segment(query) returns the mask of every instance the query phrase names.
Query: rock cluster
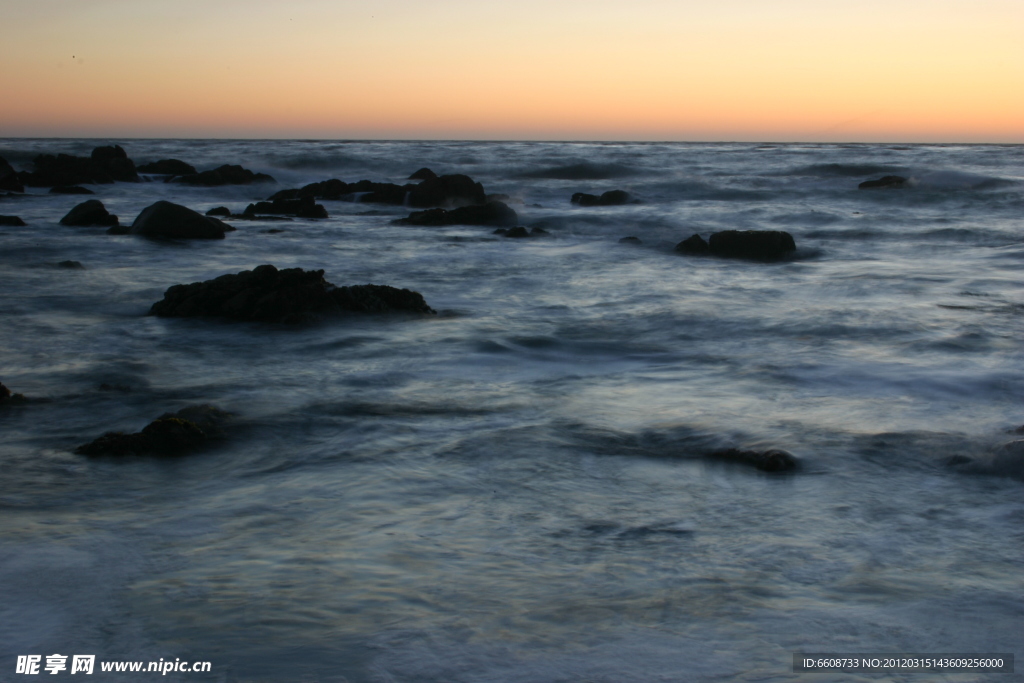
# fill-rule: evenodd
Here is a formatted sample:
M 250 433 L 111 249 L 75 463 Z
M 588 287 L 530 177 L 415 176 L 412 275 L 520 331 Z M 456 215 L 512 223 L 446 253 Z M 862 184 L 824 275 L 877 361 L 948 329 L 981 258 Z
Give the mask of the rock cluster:
M 128 434 L 121 432 L 108 432 L 88 444 L 80 446 L 74 451 L 78 454 L 92 456 L 119 456 L 149 454 L 164 455 L 177 455 L 196 450 L 221 434 L 221 423 L 231 414 L 209 405 L 187 407 L 175 413 L 166 413 L 149 424 L 140 432 Z
M 243 214 L 247 217 L 253 217 L 263 214 L 291 216 L 302 218 L 328 218 L 328 213 L 323 205 L 315 203 L 314 197 L 310 195 L 305 195 L 293 199 L 279 198 L 269 201 L 263 201 L 248 205 Z M 208 211 L 206 215 L 211 215 Z
M 180 182 L 185 184 L 202 186 L 245 185 L 263 182 L 276 182 L 270 175 L 262 173 L 255 173 L 238 165 L 229 165 L 225 164 L 215 169 L 198 173 L 186 174 L 173 178 L 174 182 Z
M 353 183 L 347 183 L 337 179 L 332 179 L 307 185 L 298 189 L 283 190 L 272 195 L 268 200 L 293 199 L 308 196 L 321 200 L 357 200 L 363 202 L 410 206 L 419 208 L 438 207 L 455 207 L 467 205 L 481 205 L 487 202 L 487 196 L 481 183 L 473 181 L 469 176 L 458 174 L 438 176 L 424 167 L 412 175 L 409 179 L 420 179 L 421 183 L 401 185 L 363 180 Z
M 605 192 L 599 196 L 591 194 L 579 192 L 573 194 L 571 198 L 571 203 L 586 207 L 593 206 L 602 206 L 623 205 L 633 201 L 630 194 L 622 190 L 613 190 Z
M 191 165 L 176 159 L 166 159 L 142 165 L 137 168 L 137 171 L 141 173 L 161 175 L 182 176 L 197 174 L 197 170 Z
M 34 171 L 18 173 L 18 178 L 25 186 L 38 187 L 71 186 L 85 184 L 108 184 L 116 181 L 129 182 L 138 182 L 139 178 L 134 163 L 119 145 L 94 148 L 89 158 L 63 154 L 54 155 L 46 154 L 38 155 L 34 160 Z
M 400 311 L 434 313 L 418 292 L 373 284 L 343 287 L 337 287 L 323 279 L 324 270 L 308 271 L 297 268 L 279 270 L 271 265 L 262 265 L 250 271 L 224 275 L 212 280 L 184 285 L 175 285 L 167 290 L 163 299 L 153 305 L 150 312 L 158 316 L 177 317 L 216 316 L 239 320 L 285 323 L 295 323 L 326 315 L 354 312 L 362 313 Z
M 783 231 L 762 231 L 758 230 L 744 231 L 729 230 L 712 233 L 706 242 L 699 234 L 695 234 L 676 245 L 675 251 L 689 255 L 711 254 L 715 256 L 763 261 L 776 261 L 789 257 L 796 249 L 795 241 L 790 233 Z

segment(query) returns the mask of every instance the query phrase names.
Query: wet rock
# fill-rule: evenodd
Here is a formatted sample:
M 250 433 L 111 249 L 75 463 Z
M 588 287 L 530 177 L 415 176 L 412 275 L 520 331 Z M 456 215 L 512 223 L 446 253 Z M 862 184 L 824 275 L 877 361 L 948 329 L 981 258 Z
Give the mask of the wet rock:
M 876 179 L 863 182 L 858 185 L 858 189 L 898 189 L 906 187 L 908 182 L 907 178 L 895 175 L 891 175 Z
M 191 165 L 176 159 L 166 159 L 139 166 L 137 170 L 141 173 L 160 175 L 164 175 L 181 176 L 197 174 L 197 170 Z
M 636 244 L 642 244 L 642 240 L 635 236 L 628 236 L 619 239 L 618 241 L 619 243 Z
M 159 201 L 142 211 L 132 224 L 130 233 L 150 237 L 192 239 L 223 239 L 228 226 L 218 219 L 202 215 L 186 207 L 166 201 Z
M 298 268 L 279 270 L 271 265 L 262 265 L 250 271 L 225 275 L 203 282 L 173 286 L 166 291 L 163 300 L 152 305 L 151 314 L 167 317 L 217 316 L 240 320 L 286 323 L 296 323 L 324 316 L 349 312 L 369 313 L 403 311 L 422 313 L 434 313 L 418 292 L 373 284 L 343 287 L 337 287 L 323 279 L 324 270 L 306 271 Z
M 419 184 L 412 187 L 408 194 L 408 205 L 414 207 L 458 206 L 463 205 L 484 205 L 487 201 L 486 194 L 481 183 L 473 181 L 469 176 L 458 174 L 440 176 L 424 180 Z
M 82 227 L 99 226 L 118 226 L 118 217 L 109 213 L 100 200 L 92 199 L 77 205 L 66 214 L 60 221 L 62 225 Z
M 513 227 L 518 223 L 518 216 L 515 211 L 502 202 L 490 202 L 480 206 L 466 206 L 448 210 L 437 208 L 412 213 L 406 218 L 395 221 L 396 224 L 403 224 L 433 227 L 455 225 L 471 225 Z
M 519 238 L 536 237 L 551 234 L 542 228 L 537 227 L 527 230 L 528 228 L 521 226 L 510 228 L 499 228 L 492 233 L 511 238 Z
M 582 192 L 574 193 L 571 198 L 571 203 L 586 207 L 593 206 L 603 206 L 622 205 L 628 203 L 632 200 L 631 196 L 626 192 L 621 190 L 612 190 L 605 192 L 599 196 Z
M 0 382 L 0 406 L 15 405 L 26 403 L 28 400 L 25 396 L 19 393 L 13 393 L 4 385 Z
M 212 208 L 205 213 L 206 216 L 222 216 L 226 217 L 231 215 L 231 211 L 226 207 L 218 207 Z
M 0 226 L 21 227 L 27 225 L 20 217 L 16 216 L 8 216 L 0 215 Z
M 57 186 L 50 189 L 48 193 L 53 194 L 80 195 L 91 195 L 96 194 L 91 190 L 75 185 L 70 186 Z
M 255 173 L 238 165 L 223 165 L 215 169 L 198 173 L 194 173 L 180 176 L 173 179 L 173 181 L 191 185 L 204 186 L 243 185 L 264 182 L 276 182 L 271 176 L 261 173 Z
M 21 193 L 24 192 L 24 187 L 18 176 L 17 172 L 13 168 L 3 157 L 0 157 L 0 190 L 4 191 Z
M 166 413 L 149 424 L 140 432 L 129 434 L 121 432 L 108 432 L 90 443 L 77 447 L 75 453 L 88 456 L 120 456 L 149 454 L 162 455 L 178 455 L 197 450 L 222 434 L 221 425 L 231 414 L 208 405 L 186 407 L 176 413 Z
M 409 176 L 409 180 L 424 180 L 433 179 L 439 177 L 430 169 L 425 167 L 418 170 Z
M 73 260 L 66 260 L 57 263 L 58 267 L 66 269 L 84 269 L 84 266 L 80 262 Z
M 25 186 L 38 187 L 71 186 L 86 184 L 109 184 L 117 181 L 137 183 L 139 179 L 134 165 L 121 146 L 96 147 L 89 158 L 63 154 L 54 155 L 46 154 L 38 155 L 34 160 L 34 171 L 18 173 L 18 178 Z
M 707 254 L 711 250 L 708 244 L 699 234 L 695 234 L 676 245 L 674 251 L 685 254 Z
M 790 233 L 783 231 L 741 231 L 730 230 L 713 233 L 708 240 L 710 254 L 715 256 L 765 261 L 773 261 L 783 259 L 792 254 L 796 248 L 794 239 Z
M 244 215 L 252 217 L 260 214 L 283 215 L 304 218 L 328 218 L 328 213 L 322 204 L 316 204 L 314 198 L 308 194 L 292 199 L 282 198 L 250 204 L 244 211 Z
M 799 468 L 799 460 L 786 451 L 775 449 L 763 451 L 754 451 L 731 448 L 719 450 L 709 453 L 706 457 L 711 460 L 751 466 L 766 472 L 784 472 L 793 471 Z

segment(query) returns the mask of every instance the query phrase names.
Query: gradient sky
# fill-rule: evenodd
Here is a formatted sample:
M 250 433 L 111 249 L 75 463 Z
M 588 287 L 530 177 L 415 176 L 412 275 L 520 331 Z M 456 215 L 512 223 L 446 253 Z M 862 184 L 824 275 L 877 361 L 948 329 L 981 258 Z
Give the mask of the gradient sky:
M 0 0 L 0 136 L 382 138 L 452 139 L 887 141 L 1024 143 L 1024 0 L 578 0 L 502 2 L 479 0 Z

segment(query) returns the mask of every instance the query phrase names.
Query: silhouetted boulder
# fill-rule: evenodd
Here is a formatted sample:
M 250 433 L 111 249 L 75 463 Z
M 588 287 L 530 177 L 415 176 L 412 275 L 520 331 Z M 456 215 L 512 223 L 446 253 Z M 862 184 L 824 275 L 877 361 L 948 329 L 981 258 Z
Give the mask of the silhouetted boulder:
M 81 270 L 85 269 L 83 265 L 79 261 L 71 260 L 66 260 L 57 263 L 58 267 L 66 269 L 72 269 Z
M 0 191 L 16 192 L 20 193 L 24 192 L 24 184 L 19 180 L 17 172 L 13 168 L 3 157 L 0 157 Z
M 612 190 L 604 193 L 599 197 L 595 195 L 581 192 L 574 193 L 571 198 L 571 203 L 586 207 L 591 206 L 603 206 L 622 205 L 628 203 L 632 200 L 631 196 L 626 192 L 621 190 Z
M 221 221 L 215 218 L 204 216 L 186 207 L 166 201 L 159 201 L 142 211 L 132 224 L 130 232 L 148 237 L 173 238 L 223 239 L 225 231 L 231 229 Z
M 90 158 L 63 154 L 56 155 L 44 154 L 38 155 L 34 160 L 34 171 L 18 173 L 19 180 L 26 186 L 39 187 L 69 186 L 87 184 L 108 184 L 116 181 L 135 182 L 139 180 L 134 164 L 121 147 L 116 145 L 94 149 Z
M 75 453 L 88 456 L 121 456 L 150 454 L 157 455 L 179 455 L 202 448 L 208 441 L 221 435 L 221 425 L 231 414 L 208 405 L 186 407 L 176 413 L 166 413 L 149 424 L 141 432 L 130 434 L 119 432 L 108 432 L 90 443 L 77 447 Z
M 858 189 L 897 189 L 906 187 L 908 179 L 900 176 L 890 175 L 875 180 L 871 180 L 863 182 L 858 185 Z
M 490 202 L 480 206 L 465 206 L 450 210 L 436 208 L 412 213 L 406 218 L 394 222 L 398 224 L 403 224 L 434 227 L 453 225 L 472 225 L 514 227 L 518 222 L 518 217 L 515 211 L 502 202 Z
M 793 471 L 799 468 L 799 461 L 792 455 L 786 451 L 775 449 L 763 451 L 751 451 L 732 448 L 715 451 L 706 456 L 709 460 L 752 466 L 760 470 L 768 472 L 784 472 Z
M 455 174 L 425 179 L 419 184 L 412 187 L 408 194 L 408 205 L 414 207 L 456 206 L 465 205 L 483 205 L 486 201 L 486 194 L 481 183 L 475 182 L 468 176 L 460 174 Z
M 118 217 L 109 213 L 100 200 L 92 199 L 79 204 L 70 210 L 60 221 L 62 225 L 83 227 L 98 226 L 118 226 Z
M 280 270 L 271 265 L 263 265 L 252 270 L 187 285 L 175 285 L 167 290 L 163 299 L 152 306 L 151 314 L 168 317 L 218 316 L 232 319 L 281 323 L 296 323 L 323 316 L 349 312 L 368 313 L 403 311 L 422 313 L 434 313 L 418 292 L 373 284 L 342 287 L 337 287 L 323 279 L 324 270 L 306 271 L 299 268 Z
M 0 226 L 22 227 L 26 225 L 24 221 L 20 217 L 16 216 L 4 216 L 0 215 Z
M 149 163 L 138 167 L 138 172 L 148 174 L 182 176 L 197 174 L 197 170 L 191 165 L 176 159 L 167 159 Z
M 433 179 L 439 177 L 430 169 L 425 167 L 418 170 L 409 176 L 409 179 L 414 180 L 424 180 Z
M 312 196 L 306 195 L 292 199 L 286 199 L 282 198 L 250 204 L 244 211 L 244 215 L 252 217 L 263 214 L 292 216 L 303 218 L 328 218 L 328 213 L 322 204 L 316 204 Z
M 81 195 L 91 195 L 96 194 L 91 190 L 78 186 L 57 186 L 49 190 L 50 194 Z
M 642 240 L 635 236 L 629 236 L 618 239 L 618 242 L 628 244 L 642 244 Z
M 675 246 L 675 251 L 686 254 L 707 254 L 711 250 L 708 244 L 699 234 L 695 234 Z
M 231 215 L 231 211 L 226 207 L 218 207 L 212 208 L 205 213 L 206 216 L 222 216 L 226 217 Z
M 192 185 L 207 186 L 239 185 L 263 182 L 275 182 L 271 176 L 261 173 L 255 173 L 238 165 L 223 165 L 215 169 L 207 171 L 179 176 L 174 181 Z
M 796 248 L 792 235 L 784 231 L 742 231 L 729 230 L 713 233 L 708 240 L 710 254 L 717 256 L 765 261 L 773 261 L 788 257 Z

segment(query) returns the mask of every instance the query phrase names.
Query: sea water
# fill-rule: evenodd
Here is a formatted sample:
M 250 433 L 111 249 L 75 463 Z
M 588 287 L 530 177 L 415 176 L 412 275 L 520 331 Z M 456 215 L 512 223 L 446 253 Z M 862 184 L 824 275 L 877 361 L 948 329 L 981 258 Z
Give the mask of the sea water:
M 0 409 L 0 680 L 13 680 L 18 655 L 95 654 L 98 661 L 210 661 L 211 674 L 169 673 L 167 681 L 794 681 L 793 652 L 1024 653 L 1022 467 L 992 456 L 1024 422 L 1024 150 L 1022 146 L 0 139 L 0 155 L 22 170 L 41 152 L 87 155 L 94 146 L 119 142 L 137 163 L 177 157 L 203 170 L 230 163 L 273 175 L 278 183 L 206 188 L 154 181 L 90 186 L 123 224 L 160 198 L 203 211 L 222 204 L 237 212 L 277 190 L 332 178 L 402 183 L 417 168 L 468 174 L 547 235 L 517 241 L 474 226 L 427 228 L 391 224 L 410 208 L 326 200 L 329 219 L 238 222 L 224 240 L 163 242 L 58 224 L 83 197 L 47 194 L 44 188 L 0 200 L 0 214 L 21 216 L 28 227 L 0 227 L 0 381 L 34 401 Z M 166 288 L 264 265 L 322 270 L 335 285 L 384 284 L 420 291 L 437 316 L 353 316 L 293 326 L 147 316 Z M 200 453 L 173 458 L 88 459 L 73 450 L 107 431 L 136 431 L 163 413 L 201 402 L 235 413 L 225 440 Z M 686 237 L 728 229 L 787 230 L 799 247 L 794 259 L 772 263 L 681 256 L 672 247 Z M 801 460 L 801 471 L 783 476 L 707 461 L 700 454 L 725 447 L 785 449 Z M 637 203 L 585 208 L 569 203 L 572 193 L 626 189 Z M 910 179 L 903 189 L 858 190 L 857 183 L 887 174 Z M 1019 674 L 937 674 L 933 680 L 1023 680 Z M 815 680 L 879 680 L 874 674 L 832 674 Z M 94 680 L 130 680 L 97 668 Z

